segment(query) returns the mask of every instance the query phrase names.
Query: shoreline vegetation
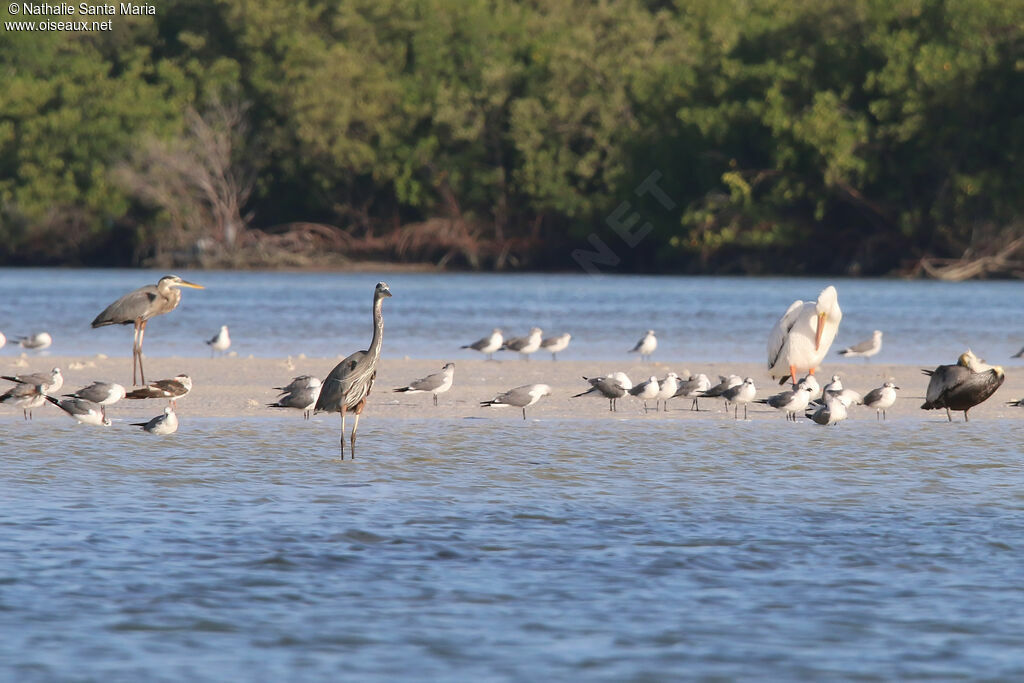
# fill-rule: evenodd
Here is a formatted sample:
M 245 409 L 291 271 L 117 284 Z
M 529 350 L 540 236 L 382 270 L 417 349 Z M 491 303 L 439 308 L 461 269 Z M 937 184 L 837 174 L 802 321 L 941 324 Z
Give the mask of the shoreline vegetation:
M 938 277 L 945 279 L 1024 277 L 1024 117 L 1024 91 L 1019 84 L 1024 42 L 1024 5 L 1015 0 L 950 0 L 942 3 L 754 0 L 610 1 L 601 3 L 437 2 L 426 0 L 360 0 L 329 4 L 273 0 L 214 3 L 173 0 L 147 16 L 113 16 L 109 32 L 8 31 L 0 45 L 6 87 L 0 106 L 0 265 L 144 266 L 154 268 L 346 268 L 377 261 L 448 270 L 493 270 Z

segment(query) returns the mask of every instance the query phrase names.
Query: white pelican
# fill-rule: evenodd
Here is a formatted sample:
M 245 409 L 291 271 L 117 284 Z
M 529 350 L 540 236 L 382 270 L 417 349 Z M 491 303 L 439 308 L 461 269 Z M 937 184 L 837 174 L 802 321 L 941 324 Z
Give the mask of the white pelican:
M 834 286 L 827 286 L 819 295 L 817 301 L 812 302 L 794 301 L 771 331 L 767 345 L 769 374 L 774 378 L 781 378 L 779 384 L 784 384 L 788 376 L 795 386 L 797 371 L 813 374 L 826 355 L 836 335 L 842 316 Z

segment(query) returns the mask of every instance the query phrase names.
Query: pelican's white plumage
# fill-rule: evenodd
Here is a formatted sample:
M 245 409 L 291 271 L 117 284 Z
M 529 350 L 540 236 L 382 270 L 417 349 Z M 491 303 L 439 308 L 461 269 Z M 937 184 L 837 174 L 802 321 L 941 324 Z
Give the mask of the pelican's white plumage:
M 793 302 L 771 331 L 767 345 L 769 374 L 774 378 L 782 378 L 781 385 L 788 376 L 796 384 L 796 373 L 813 373 L 826 355 L 836 335 L 842 316 L 835 287 L 830 285 L 819 294 L 817 301 L 805 302 L 798 300 Z

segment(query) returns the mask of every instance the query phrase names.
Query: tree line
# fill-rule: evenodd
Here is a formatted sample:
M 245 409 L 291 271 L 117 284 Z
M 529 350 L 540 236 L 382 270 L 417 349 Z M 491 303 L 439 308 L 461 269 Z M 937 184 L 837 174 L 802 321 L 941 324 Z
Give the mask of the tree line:
M 168 0 L 151 16 L 114 17 L 111 32 L 47 33 L 6 31 L 0 45 L 0 263 L 106 265 L 329 265 L 356 260 L 422 262 L 455 267 L 737 273 L 935 274 L 971 263 L 970 275 L 1022 275 L 1024 226 L 1024 5 L 1017 0 L 624 0 L 550 2 L 498 0 Z

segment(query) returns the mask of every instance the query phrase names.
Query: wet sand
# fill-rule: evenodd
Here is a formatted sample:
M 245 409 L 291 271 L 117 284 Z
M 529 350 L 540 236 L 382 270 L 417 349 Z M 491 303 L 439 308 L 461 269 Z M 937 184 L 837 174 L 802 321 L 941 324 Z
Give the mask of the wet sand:
M 457 358 L 454 388 L 440 396 L 436 409 L 429 394 L 394 393 L 392 389 L 439 370 L 448 359 L 431 360 L 383 358 L 364 418 L 522 419 L 516 408 L 482 408 L 478 403 L 508 389 L 525 384 L 542 382 L 551 385 L 554 393 L 526 411 L 529 419 L 609 418 L 608 401 L 597 396 L 570 398 L 589 387 L 582 378 L 622 370 L 636 383 L 653 375 L 660 377 L 673 370 L 682 376 L 703 371 L 714 381 L 720 373 L 753 377 L 760 399 L 781 390 L 760 363 L 728 364 L 639 363 L 634 360 L 612 361 L 551 361 L 549 354 L 538 354 L 529 362 L 508 357 L 499 361 Z M 154 380 L 185 373 L 192 377 L 195 385 L 190 395 L 178 403 L 178 415 L 206 417 L 287 417 L 302 420 L 300 411 L 267 408 L 278 394 L 272 387 L 287 384 L 294 376 L 307 374 L 324 378 L 341 358 L 156 358 L 146 358 L 147 378 Z M 929 378 L 916 366 L 846 361 L 826 364 L 816 374 L 824 385 L 833 374 L 839 374 L 845 386 L 864 394 L 891 377 L 901 388 L 895 405 L 887 411 L 889 419 L 945 420 L 945 411 L 920 410 Z M 100 379 L 130 385 L 131 357 L 9 357 L 0 357 L 0 369 L 4 375 L 39 372 L 60 366 L 66 379 L 62 394 Z M 628 397 L 620 400 L 615 419 L 666 419 L 711 420 L 726 419 L 721 399 L 701 399 L 699 412 L 689 411 L 690 400 L 679 398 L 669 401 L 669 412 L 645 411 L 640 400 Z M 1024 408 L 1006 405 L 1024 396 L 1024 368 L 1016 361 L 1003 365 L 1007 379 L 993 397 L 970 411 L 971 420 L 1024 419 Z M 124 400 L 107 410 L 114 421 L 157 416 L 166 403 L 160 400 Z M 782 419 L 782 413 L 763 405 L 751 405 L 748 412 L 749 420 Z M 851 410 L 851 419 L 875 419 L 874 410 L 860 405 Z M 53 406 L 36 409 L 36 418 L 62 417 Z M 0 404 L 0 415 L 7 419 L 20 416 L 20 409 Z M 961 421 L 963 413 L 954 413 L 954 421 Z

